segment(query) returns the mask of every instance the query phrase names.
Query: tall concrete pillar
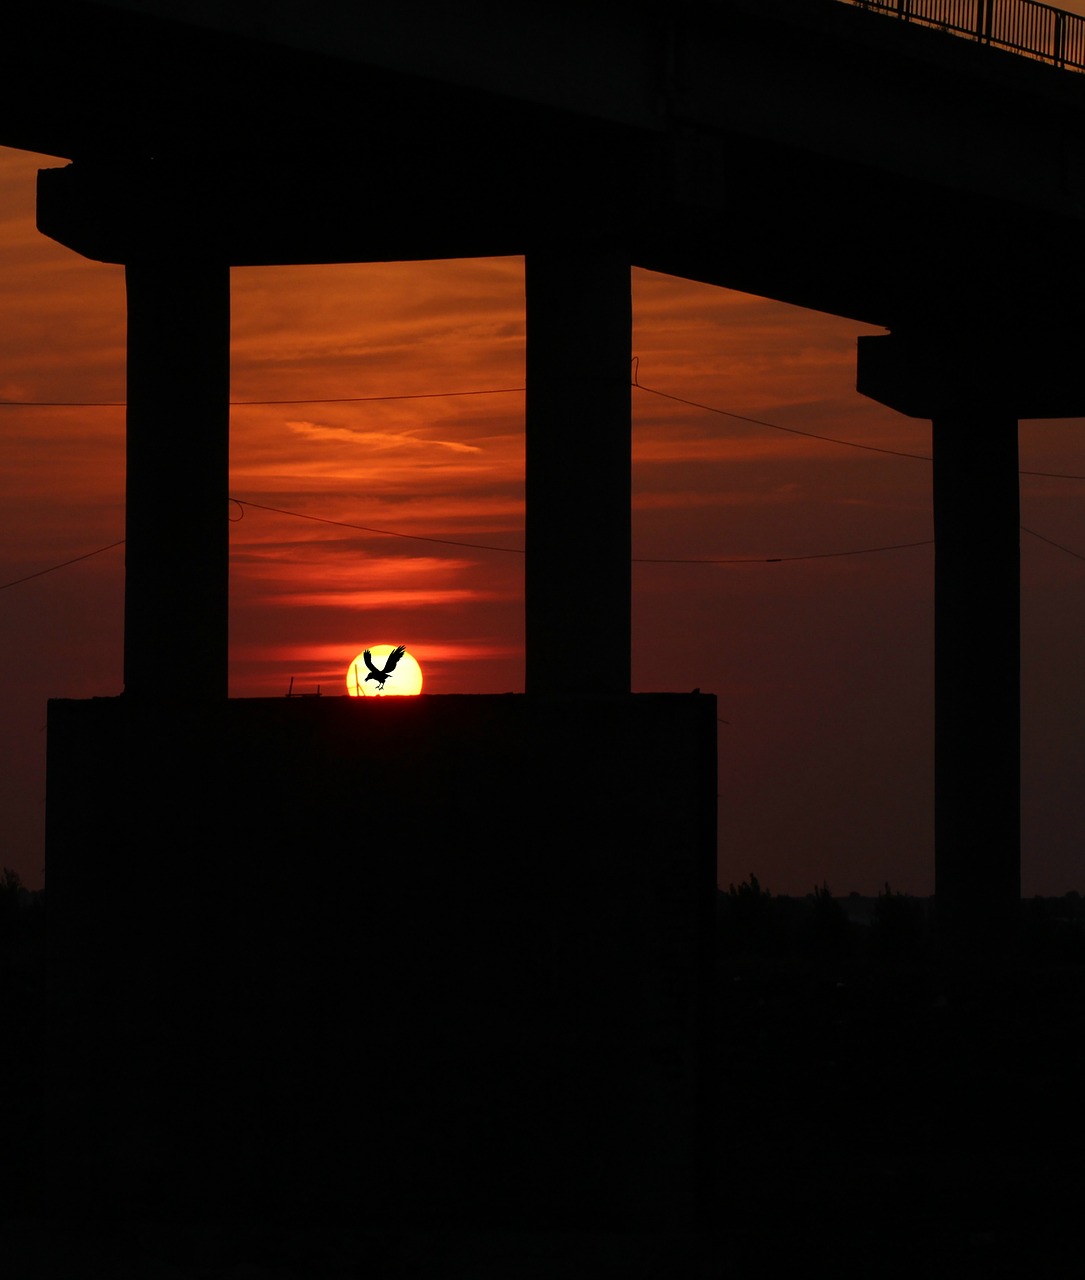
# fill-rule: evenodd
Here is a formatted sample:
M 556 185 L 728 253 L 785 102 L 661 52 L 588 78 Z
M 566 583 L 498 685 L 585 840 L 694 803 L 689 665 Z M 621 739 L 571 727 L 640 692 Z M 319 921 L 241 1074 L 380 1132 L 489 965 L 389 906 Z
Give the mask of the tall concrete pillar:
M 1034 384 L 1043 349 L 1029 350 L 996 331 L 965 328 L 962 333 L 860 338 L 858 390 L 903 413 L 932 419 L 935 552 L 935 874 L 937 919 L 944 944 L 960 958 L 986 963 L 1013 945 L 1020 912 L 1020 595 L 1018 413 L 1055 407 Z
M 526 563 L 525 568 L 526 690 L 529 694 L 622 693 L 630 692 L 631 512 L 630 362 L 632 321 L 628 254 L 609 246 L 553 246 L 526 255 L 527 365 L 526 428 Z
M 127 403 L 126 578 L 124 649 L 125 694 L 141 698 L 160 696 L 198 700 L 226 698 L 228 645 L 229 268 L 224 265 L 164 257 L 130 262 L 126 269 L 128 310 Z
M 973 949 L 984 958 L 1015 937 L 1020 901 L 1020 595 L 1018 424 L 1011 412 L 992 410 L 946 412 L 933 416 L 933 489 L 935 540 L 935 719 L 936 901 L 940 928 L 958 949 Z

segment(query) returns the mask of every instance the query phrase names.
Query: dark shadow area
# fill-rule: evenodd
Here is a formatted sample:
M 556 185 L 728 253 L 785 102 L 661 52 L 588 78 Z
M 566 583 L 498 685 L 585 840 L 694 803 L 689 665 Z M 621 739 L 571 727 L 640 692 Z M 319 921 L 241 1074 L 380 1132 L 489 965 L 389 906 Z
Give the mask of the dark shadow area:
M 834 1259 L 865 1260 L 874 1273 L 984 1274 L 1010 1260 L 1036 1267 L 1072 1260 L 1079 1249 L 1076 1206 L 1083 1184 L 1072 1135 L 1077 1085 L 1085 1060 L 1078 1031 L 1085 1004 L 1085 918 L 1078 893 L 1022 903 L 1022 944 L 1015 962 L 995 973 L 944 967 L 933 927 L 933 902 L 885 891 L 875 899 L 827 898 L 823 888 L 803 899 L 770 896 L 751 878 L 719 896 L 717 930 L 717 1075 L 721 1105 L 715 1143 L 719 1228 L 748 1255 L 799 1261 L 815 1240 L 831 1236 Z
M 710 1084 L 712 1107 L 708 1208 L 700 1231 L 485 1228 L 372 1221 L 358 1205 L 299 1203 L 287 1208 L 273 1197 L 230 1208 L 210 1176 L 179 1199 L 152 1208 L 137 1197 L 90 1209 L 95 1197 L 51 1200 L 54 1171 L 43 1167 L 43 1059 L 58 1048 L 43 1019 L 45 901 L 6 882 L 0 889 L 0 958 L 4 996 L 4 1129 L 0 1242 L 7 1273 L 23 1280 L 90 1272 L 154 1279 L 340 1280 L 344 1277 L 501 1276 L 706 1277 L 803 1262 L 827 1247 L 836 1266 L 861 1265 L 878 1274 L 986 1274 L 1010 1261 L 1042 1268 L 1076 1261 L 1081 1182 L 1076 1120 L 1085 1055 L 1078 1033 L 1085 1000 L 1085 911 L 1079 894 L 1023 902 L 1022 953 L 1014 970 L 987 981 L 946 977 L 930 945 L 930 903 L 886 890 L 875 899 L 834 898 L 822 887 L 803 899 L 773 896 L 751 879 L 717 895 L 713 1000 L 716 1052 Z M 538 993 L 518 974 L 511 997 L 526 1003 Z M 65 1072 L 83 1069 L 78 1049 L 60 1065 Z M 312 883 L 298 874 L 299 916 Z M 627 1122 L 636 1134 L 644 1118 L 631 1111 Z M 270 1148 L 288 1135 L 279 1129 L 268 1135 Z
M 201 705 L 116 699 L 50 704 L 47 888 L 50 907 L 43 1161 L 45 1195 L 64 1220 L 196 1223 L 330 1223 L 372 1237 L 608 1235 L 640 1228 L 667 1237 L 695 1222 L 707 1180 L 706 1078 L 715 839 L 715 698 L 697 695 L 574 698 L 426 697 L 251 700 Z M 628 794 L 650 760 L 653 786 Z

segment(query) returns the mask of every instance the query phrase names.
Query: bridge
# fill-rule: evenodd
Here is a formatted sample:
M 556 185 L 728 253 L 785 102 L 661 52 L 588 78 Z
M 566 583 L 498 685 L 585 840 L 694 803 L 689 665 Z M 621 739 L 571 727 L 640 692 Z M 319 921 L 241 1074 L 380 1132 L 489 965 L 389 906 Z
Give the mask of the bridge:
M 361 8 L 344 0 L 248 0 L 195 6 L 190 0 L 45 0 L 5 11 L 0 28 L 14 63 L 0 86 L 0 142 L 71 159 L 39 176 L 39 229 L 87 257 L 126 265 L 129 309 L 125 691 L 132 706 L 154 702 L 157 654 L 167 644 L 204 657 L 186 669 L 182 693 L 198 705 L 226 699 L 229 267 L 522 254 L 526 261 L 527 407 L 526 689 L 529 700 L 559 695 L 545 657 L 562 636 L 587 635 L 610 654 L 608 694 L 629 695 L 630 609 L 630 265 L 673 274 L 881 325 L 888 334 L 859 340 L 857 383 L 861 392 L 933 425 L 936 550 L 936 888 L 940 918 L 959 948 L 989 957 L 1012 931 L 1019 905 L 1019 646 L 1018 419 L 1085 415 L 1079 376 L 1085 282 L 1085 86 L 1081 20 L 1031 0 L 708 0 L 670 7 L 644 0 L 477 0 Z M 164 508 L 186 511 L 182 538 L 159 518 Z
M 192 694 L 224 695 L 226 684 L 226 489 L 228 266 L 521 254 L 527 259 L 528 359 L 527 691 L 547 690 L 545 654 L 557 636 L 591 633 L 611 655 L 629 653 L 628 384 L 630 263 L 885 326 L 892 333 L 859 344 L 859 390 L 934 424 L 938 618 L 938 895 L 944 909 L 988 883 L 1006 904 L 1017 899 L 1018 777 L 1016 419 L 1083 412 L 1074 370 L 1082 325 L 1085 81 L 1062 68 L 1080 63 L 1081 20 L 1030 0 L 709 0 L 669 13 L 650 3 L 515 6 L 426 4 L 356 20 L 349 4 L 236 3 L 195 8 L 185 0 L 48 1 L 4 16 L 7 47 L 24 51 L 0 91 L 0 141 L 73 159 L 40 175 L 39 227 L 88 257 L 127 264 L 131 319 L 125 688 L 152 688 L 164 635 L 207 658 L 188 672 Z M 205 571 L 191 580 L 156 517 L 171 488 L 191 513 L 183 555 L 196 546 Z M 183 466 L 159 467 L 156 440 L 164 433 L 187 441 Z M 581 418 L 568 419 L 561 389 L 572 377 L 584 389 Z M 628 664 L 613 662 L 613 691 L 628 690 Z M 157 392 L 163 383 L 185 388 L 166 406 Z M 573 475 L 563 462 L 573 445 L 582 463 Z
M 1034 0 L 842 0 L 858 7 L 952 34 L 1043 61 L 1059 68 L 1085 70 L 1085 18 Z

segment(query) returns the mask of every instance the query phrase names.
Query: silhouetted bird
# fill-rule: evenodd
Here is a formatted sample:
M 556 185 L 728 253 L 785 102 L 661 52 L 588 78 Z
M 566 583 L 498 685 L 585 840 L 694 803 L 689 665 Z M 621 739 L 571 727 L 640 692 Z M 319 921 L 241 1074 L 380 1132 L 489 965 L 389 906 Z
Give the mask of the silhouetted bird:
M 376 680 L 378 690 L 383 690 L 385 681 L 390 677 L 405 651 L 405 646 L 401 646 L 395 648 L 388 656 L 382 669 L 378 669 L 374 664 L 371 658 L 371 654 L 368 649 L 363 652 L 363 659 L 369 672 L 364 681 Z

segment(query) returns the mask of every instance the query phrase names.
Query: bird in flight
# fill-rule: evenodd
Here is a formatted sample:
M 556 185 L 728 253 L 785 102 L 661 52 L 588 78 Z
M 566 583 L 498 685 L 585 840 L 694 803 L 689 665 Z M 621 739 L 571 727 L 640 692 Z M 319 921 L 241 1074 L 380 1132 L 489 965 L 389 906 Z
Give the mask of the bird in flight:
M 405 646 L 401 645 L 392 650 L 385 661 L 383 669 L 378 669 L 372 661 L 370 650 L 366 649 L 363 654 L 363 659 L 369 673 L 365 678 L 365 682 L 376 680 L 378 690 L 383 690 L 385 682 L 392 674 L 395 668 L 405 652 Z

